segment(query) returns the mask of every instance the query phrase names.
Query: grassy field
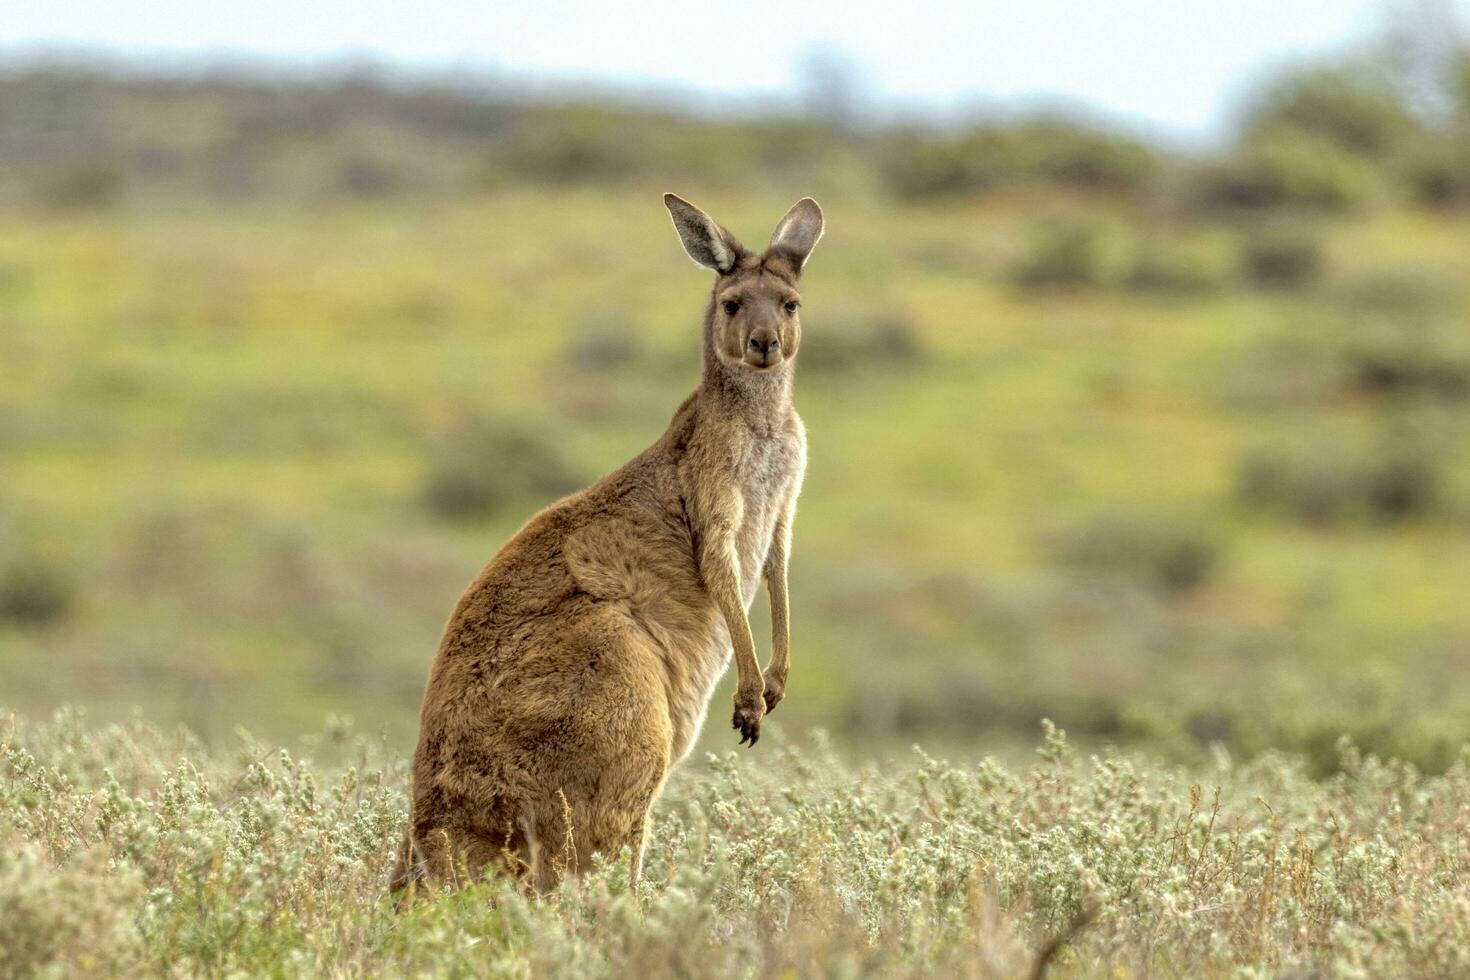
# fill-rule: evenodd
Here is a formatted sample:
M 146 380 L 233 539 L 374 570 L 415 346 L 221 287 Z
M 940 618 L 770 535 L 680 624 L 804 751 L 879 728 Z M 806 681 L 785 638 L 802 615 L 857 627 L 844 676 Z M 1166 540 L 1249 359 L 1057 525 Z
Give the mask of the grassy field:
M 1249 263 L 1285 262 L 1269 232 L 1249 223 L 1179 223 L 1099 198 L 1015 191 L 937 207 L 901 206 L 867 193 L 825 198 L 830 230 L 809 270 L 798 399 L 813 447 L 793 566 L 795 673 L 779 722 L 828 725 L 846 745 L 1030 733 L 1045 714 L 1078 734 L 1188 755 L 1215 741 L 1247 753 L 1272 746 L 1305 751 L 1330 770 L 1339 734 L 1435 768 L 1449 764 L 1470 725 L 1470 612 L 1463 600 L 1470 560 L 1470 366 L 1464 340 L 1470 221 L 1390 208 L 1313 225 L 1308 267 L 1287 284 L 1252 281 Z M 0 701 L 30 710 L 77 702 L 110 720 L 141 704 L 156 721 L 183 720 L 212 740 L 243 724 L 276 738 L 315 728 L 329 712 L 368 720 L 406 747 L 436 635 L 458 591 L 519 523 L 545 501 L 610 469 L 652 441 L 698 378 L 697 319 L 707 282 L 682 256 L 652 186 L 496 190 L 473 197 L 297 207 L 146 207 L 60 213 L 15 207 L 0 213 L 0 513 Z M 795 196 L 684 189 L 752 242 Z M 1158 250 L 1189 261 L 1158 289 L 1144 275 Z M 1054 242 L 1082 235 L 1085 262 Z
M 1255 94 L 1229 147 L 1194 157 L 1068 120 L 1032 118 L 866 128 L 820 117 L 702 118 L 608 101 L 534 102 L 495 90 L 332 78 L 166 77 L 73 67 L 0 68 L 0 661 L 0 867 L 0 975 L 906 976 L 1459 976 L 1469 972 L 1470 604 L 1470 51 L 1434 99 L 1354 63 L 1288 73 Z M 684 193 L 754 246 L 798 196 L 822 200 L 828 232 L 808 265 L 796 396 L 811 442 L 791 572 L 794 672 L 757 749 L 732 755 L 735 734 L 713 723 L 658 805 L 644 884 L 632 889 L 617 861 L 543 902 L 490 882 L 395 915 L 384 900 L 385 870 L 405 814 L 406 764 L 429 660 L 459 590 L 531 513 L 643 450 L 699 379 L 699 324 L 709 278 L 685 260 L 658 196 Z M 753 615 L 765 651 L 764 598 Z
M 1082 758 L 1059 731 L 1048 730 L 1033 764 L 952 764 L 917 753 L 899 765 L 846 768 L 819 735 L 758 756 L 730 753 L 679 773 L 659 806 L 641 885 L 630 888 L 625 865 L 616 860 L 541 902 L 502 882 L 484 883 L 395 915 L 383 886 L 405 809 L 402 755 L 340 726 L 316 738 L 312 749 L 351 761 L 328 769 L 243 734 L 212 752 L 182 729 L 168 734 L 139 722 L 93 730 L 65 713 L 45 724 L 16 723 L 0 742 L 0 972 L 5 975 L 226 976 L 954 976 L 1452 976 L 1470 971 L 1470 836 L 1467 756 L 1440 777 L 1377 760 L 1343 741 L 1338 775 L 1318 782 L 1296 760 L 1271 754 L 1244 764 L 1219 751 L 1212 763 L 1188 771 L 1116 754 Z

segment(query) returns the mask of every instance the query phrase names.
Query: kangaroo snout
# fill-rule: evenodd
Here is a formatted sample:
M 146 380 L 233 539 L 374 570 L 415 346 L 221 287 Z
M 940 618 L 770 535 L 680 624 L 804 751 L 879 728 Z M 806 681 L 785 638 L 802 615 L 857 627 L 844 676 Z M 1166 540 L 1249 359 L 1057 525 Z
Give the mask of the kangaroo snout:
M 780 362 L 782 355 L 780 339 L 777 331 L 770 327 L 760 327 L 751 332 L 746 347 L 745 360 L 753 366 L 764 367 Z

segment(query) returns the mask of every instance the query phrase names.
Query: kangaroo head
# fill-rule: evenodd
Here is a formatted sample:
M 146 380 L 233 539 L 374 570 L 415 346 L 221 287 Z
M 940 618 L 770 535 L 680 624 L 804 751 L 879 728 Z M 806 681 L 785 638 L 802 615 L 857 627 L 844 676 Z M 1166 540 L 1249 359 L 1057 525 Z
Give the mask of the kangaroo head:
M 800 343 L 799 282 L 806 259 L 823 233 L 823 213 L 811 197 L 798 201 L 778 223 L 766 250 L 759 254 L 748 251 L 731 234 L 701 210 L 671 193 L 663 196 L 686 252 L 696 263 L 714 270 L 716 278 L 705 318 L 707 344 L 722 365 L 738 370 L 761 372 L 776 369 L 796 356 Z

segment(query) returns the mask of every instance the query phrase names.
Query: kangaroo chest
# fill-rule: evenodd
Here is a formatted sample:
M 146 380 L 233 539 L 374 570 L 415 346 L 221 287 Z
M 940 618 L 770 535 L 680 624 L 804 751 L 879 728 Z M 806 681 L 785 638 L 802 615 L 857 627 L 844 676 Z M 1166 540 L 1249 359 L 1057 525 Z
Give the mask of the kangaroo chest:
M 747 608 L 751 604 L 761 581 L 765 562 L 776 526 L 791 496 L 799 486 L 804 467 L 804 449 L 798 434 L 755 442 L 733 476 L 742 499 L 742 519 L 735 543 L 740 562 L 742 597 Z

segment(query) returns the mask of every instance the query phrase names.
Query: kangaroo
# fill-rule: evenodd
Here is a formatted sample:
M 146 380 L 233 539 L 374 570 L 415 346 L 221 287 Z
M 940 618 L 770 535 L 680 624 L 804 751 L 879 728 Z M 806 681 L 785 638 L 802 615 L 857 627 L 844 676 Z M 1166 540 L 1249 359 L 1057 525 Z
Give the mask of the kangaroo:
M 763 717 L 783 700 L 790 663 L 787 569 L 795 507 L 805 468 L 805 431 L 792 403 L 794 367 L 800 344 L 798 285 L 806 260 L 824 230 L 817 202 L 804 197 L 778 222 L 767 250 L 754 254 L 702 211 L 671 193 L 663 198 L 687 254 L 716 275 L 703 318 L 703 378 L 659 440 L 620 469 L 535 514 L 500 550 L 461 596 L 447 624 L 429 674 L 412 768 L 411 814 L 392 880 L 393 892 L 443 888 L 488 872 L 510 875 L 545 893 L 565 874 L 588 869 L 593 855 L 631 850 L 631 879 L 638 881 L 650 813 L 672 766 L 688 754 L 701 728 L 715 686 L 733 656 L 739 676 L 732 721 L 742 744 L 756 745 Z M 747 613 L 762 577 L 768 588 L 773 622 L 772 657 L 761 672 Z

